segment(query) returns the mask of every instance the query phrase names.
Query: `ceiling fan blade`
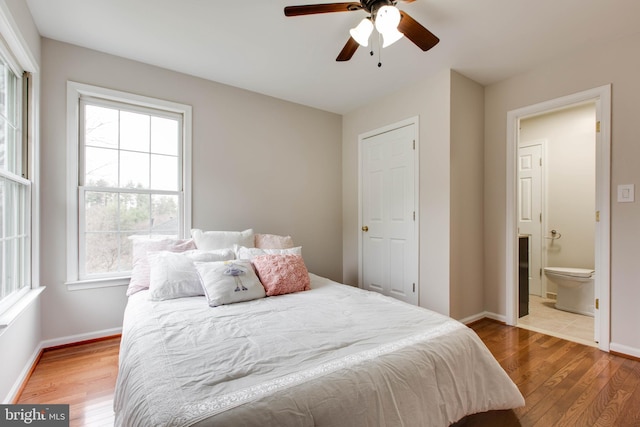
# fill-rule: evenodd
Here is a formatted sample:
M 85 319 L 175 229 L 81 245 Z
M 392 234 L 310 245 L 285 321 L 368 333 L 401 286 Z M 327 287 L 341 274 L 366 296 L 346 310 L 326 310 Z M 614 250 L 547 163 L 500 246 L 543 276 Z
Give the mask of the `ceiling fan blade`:
M 338 12 L 348 12 L 362 9 L 361 3 L 355 2 L 344 2 L 341 3 L 314 4 L 310 5 L 288 6 L 284 8 L 285 16 L 295 16 L 315 14 Z
M 425 52 L 435 46 L 439 42 L 439 38 L 411 17 L 405 11 L 400 11 L 401 19 L 397 29 L 406 36 L 410 40 Z
M 358 42 L 351 36 L 336 59 L 336 61 L 349 61 L 359 46 Z

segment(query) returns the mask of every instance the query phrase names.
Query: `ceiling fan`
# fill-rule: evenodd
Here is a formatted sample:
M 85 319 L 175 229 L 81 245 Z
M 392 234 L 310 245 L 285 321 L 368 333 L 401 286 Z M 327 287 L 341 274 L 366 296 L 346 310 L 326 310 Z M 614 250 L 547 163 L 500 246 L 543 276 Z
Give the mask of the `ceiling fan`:
M 405 12 L 396 9 L 397 0 L 362 0 L 358 2 L 349 2 L 288 6 L 284 8 L 285 17 L 338 12 L 349 12 L 363 10 L 370 14 L 362 20 L 359 25 L 350 31 L 351 36 L 337 57 L 336 61 L 349 61 L 360 44 L 367 47 L 369 38 L 374 26 L 382 35 L 384 40 L 383 47 L 390 45 L 399 39 L 404 35 L 421 49 L 427 51 L 436 45 L 439 41 L 437 37 Z M 399 0 L 408 4 L 416 0 Z

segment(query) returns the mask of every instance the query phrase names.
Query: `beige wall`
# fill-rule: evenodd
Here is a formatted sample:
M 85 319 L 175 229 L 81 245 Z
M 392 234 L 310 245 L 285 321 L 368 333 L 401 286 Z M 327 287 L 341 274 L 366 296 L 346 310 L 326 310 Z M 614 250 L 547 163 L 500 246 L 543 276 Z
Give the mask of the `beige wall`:
M 506 164 L 506 120 L 508 111 L 611 83 L 612 87 L 612 177 L 612 195 L 616 194 L 617 184 L 640 184 L 640 169 L 638 165 L 640 146 L 637 141 L 638 99 L 640 91 L 640 34 L 600 46 L 590 46 L 584 50 L 564 57 L 530 72 L 485 88 L 485 176 L 484 190 L 485 198 L 485 270 L 484 281 L 486 310 L 505 315 L 505 272 Z M 611 209 L 611 334 L 612 348 L 640 356 L 640 336 L 637 332 L 637 326 L 640 322 L 640 311 L 636 309 L 640 297 L 638 252 L 640 203 L 617 203 L 613 197 Z
M 163 69 L 43 38 L 42 67 L 42 282 L 48 286 L 43 302 L 43 340 L 49 340 L 120 327 L 126 299 L 124 286 L 68 292 L 65 285 L 66 205 L 66 85 L 68 80 L 184 103 L 193 106 L 193 226 L 202 229 L 237 230 L 253 227 L 256 232 L 291 234 L 295 243 L 303 246 L 303 255 L 310 271 L 338 280 L 342 278 L 341 217 L 341 116 Z
M 419 209 L 420 228 L 419 237 L 419 305 L 460 318 L 482 312 L 482 283 L 474 268 L 481 270 L 482 200 L 482 87 L 450 69 L 437 74 L 343 116 L 343 259 L 344 283 L 358 285 L 358 135 L 416 116 L 419 116 L 419 172 L 420 176 Z M 474 217 L 468 224 L 468 215 L 458 211 L 462 207 L 472 210 L 467 214 Z M 460 271 L 461 265 L 470 270 Z
M 450 315 L 458 320 L 477 315 L 484 311 L 483 272 L 484 266 L 483 261 L 484 239 L 483 226 L 484 134 L 484 87 L 456 72 L 452 72 L 451 91 L 451 152 L 450 159 L 451 167 L 450 214 L 451 218 L 450 239 Z
M 551 235 L 550 230 L 555 229 L 563 236 L 556 240 L 542 239 L 542 246 L 546 262 L 542 267 L 551 266 L 585 268 L 595 269 L 595 201 L 596 138 L 595 129 L 596 114 L 594 102 L 571 108 L 522 120 L 520 124 L 520 143 L 525 144 L 541 140 L 546 140 L 546 150 L 544 166 L 545 174 L 546 205 L 545 209 L 547 226 L 542 237 Z M 552 281 L 547 281 L 547 292 L 557 292 L 557 287 Z

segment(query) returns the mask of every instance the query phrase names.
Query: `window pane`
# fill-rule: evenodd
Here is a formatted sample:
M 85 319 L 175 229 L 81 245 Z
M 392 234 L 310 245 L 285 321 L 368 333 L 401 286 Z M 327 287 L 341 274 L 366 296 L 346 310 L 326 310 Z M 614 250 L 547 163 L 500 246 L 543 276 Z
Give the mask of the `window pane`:
M 178 213 L 179 197 L 172 195 L 154 195 L 151 197 L 152 203 L 152 222 L 153 226 L 152 230 L 152 234 L 157 235 L 168 235 L 177 236 L 179 228 L 179 218 Z
M 150 116 L 143 114 L 124 111 L 120 111 L 120 148 L 124 150 L 128 150 L 145 152 L 149 152 L 150 148 Z
M 148 194 L 122 193 L 120 195 L 120 230 L 126 232 L 136 232 L 143 231 L 146 235 L 151 227 L 151 217 L 150 202 L 151 196 Z
M 22 102 L 21 95 L 21 79 L 8 67 L 4 58 L 0 57 L 0 167 L 4 172 L 8 173 L 8 177 L 0 177 L 0 299 L 4 298 L 29 285 L 30 276 L 28 272 L 30 268 L 29 236 L 30 228 L 30 219 L 28 215 L 30 201 L 27 197 L 29 186 L 17 181 L 22 179 L 22 169 L 23 149 L 21 127 Z
M 99 192 L 85 191 L 85 223 L 86 231 L 118 231 L 118 193 L 108 192 Z
M 6 284 L 7 288 L 7 295 L 13 290 L 15 290 L 19 288 L 16 278 L 17 268 L 16 263 L 18 254 L 17 250 L 16 239 L 9 239 L 5 241 L 5 259 L 4 280 Z
M 10 74 L 10 70 L 4 63 L 0 61 L 0 114 L 4 117 L 8 117 L 7 111 L 8 83 L 8 79 Z
M 178 155 L 179 142 L 178 127 L 178 123 L 176 120 L 157 117 L 152 117 L 151 122 L 151 153 L 164 154 L 176 156 Z
M 135 235 L 151 235 L 178 236 L 180 228 L 182 178 L 180 172 L 182 149 L 181 120 L 177 117 L 168 118 L 142 106 L 140 110 L 132 112 L 128 104 L 121 104 L 111 100 L 107 106 L 92 104 L 91 98 L 81 98 L 84 123 L 79 124 L 86 134 L 81 139 L 80 153 L 84 155 L 84 183 L 80 181 L 80 191 L 84 191 L 84 203 L 79 221 L 83 232 L 80 265 L 84 266 L 82 280 L 95 276 L 114 276 L 131 270 L 131 241 L 129 237 Z M 103 187 L 96 191 L 89 191 L 88 187 Z M 166 195 L 153 194 L 157 191 L 170 193 Z M 105 240 L 104 245 L 100 245 L 101 238 Z
M 121 256 L 120 257 L 120 271 L 126 272 L 132 270 L 132 241 L 130 238 L 131 234 L 127 234 L 121 233 L 119 236 Z
M 85 185 L 99 187 L 118 187 L 118 151 L 110 149 L 87 147 L 85 150 Z
M 18 134 L 13 126 L 7 125 L 6 134 L 6 154 L 5 167 L 7 171 L 20 175 L 21 173 L 21 160 L 22 146 L 21 141 L 18 140 Z
M 85 145 L 91 146 L 118 149 L 118 109 L 109 108 L 91 105 L 85 105 Z
M 5 200 L 5 188 L 7 181 L 6 179 L 0 177 L 0 239 L 5 237 L 4 231 L 5 227 L 4 228 L 5 215 L 4 215 L 6 203 Z M 0 257 L 0 265 L 2 259 Z
M 151 154 L 151 188 L 154 190 L 158 190 L 177 191 L 179 178 L 178 171 L 178 157 L 162 155 L 157 155 Z
M 85 259 L 85 267 L 87 274 L 97 274 L 113 272 L 118 272 L 120 254 L 119 247 L 119 237 L 118 233 L 85 233 L 86 250 Z
M 3 261 L 5 252 L 4 246 L 4 241 L 0 240 L 0 299 L 8 295 L 11 291 L 9 284 L 5 282 L 4 277 L 4 272 L 5 270 Z
M 4 238 L 13 238 L 17 235 L 18 229 L 17 231 L 18 224 L 17 220 L 19 215 L 22 213 L 21 205 L 19 202 L 17 184 L 7 180 L 4 187 L 4 204 L 7 208 L 4 220 Z
M 8 125 L 4 119 L 4 118 L 0 117 L 0 169 L 6 169 L 6 163 L 7 139 Z
M 126 151 L 120 151 L 120 182 L 119 186 L 122 188 L 128 188 L 149 189 L 149 154 Z

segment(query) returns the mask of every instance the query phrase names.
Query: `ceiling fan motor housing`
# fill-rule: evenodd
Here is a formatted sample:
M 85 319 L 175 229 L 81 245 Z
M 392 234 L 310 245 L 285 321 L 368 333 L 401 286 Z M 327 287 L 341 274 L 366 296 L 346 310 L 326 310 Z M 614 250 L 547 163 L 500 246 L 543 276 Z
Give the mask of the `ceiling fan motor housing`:
M 375 17 L 378 9 L 384 6 L 395 6 L 398 1 L 392 0 L 360 0 L 363 9 L 370 13 L 371 13 L 372 17 Z

